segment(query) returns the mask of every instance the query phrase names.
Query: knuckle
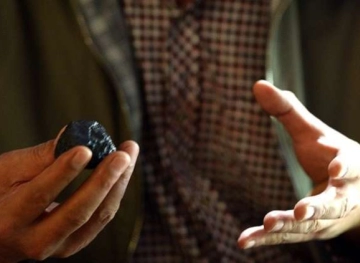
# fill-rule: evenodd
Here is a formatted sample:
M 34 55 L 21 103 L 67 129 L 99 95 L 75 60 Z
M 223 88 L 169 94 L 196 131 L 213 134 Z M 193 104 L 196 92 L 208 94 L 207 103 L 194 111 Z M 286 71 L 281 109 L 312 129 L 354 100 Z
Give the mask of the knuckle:
M 68 213 L 65 219 L 68 224 L 75 227 L 84 225 L 89 220 L 90 216 L 87 214 L 79 212 L 71 212 L 73 213 Z
M 307 234 L 317 232 L 319 231 L 321 226 L 320 225 L 318 220 L 311 220 L 313 221 L 309 221 L 308 225 L 307 223 L 303 232 Z
M 99 223 L 104 225 L 110 222 L 115 216 L 118 210 L 117 206 L 116 208 L 111 208 L 104 209 L 99 212 L 97 216 L 97 219 Z
M 98 180 L 98 186 L 102 189 L 108 190 L 112 188 L 114 185 L 116 183 L 120 181 L 119 179 L 119 174 L 114 172 L 106 172 L 101 174 L 100 173 Z M 120 177 L 121 179 L 122 177 L 122 176 Z
M 51 150 L 54 146 L 53 141 L 48 141 L 44 143 L 43 143 L 32 148 L 32 156 L 35 162 L 37 162 L 41 161 L 41 162 L 49 156 L 50 148 Z M 51 154 L 50 156 L 52 156 Z
M 115 176 L 103 176 L 100 181 L 99 186 L 100 187 L 102 188 L 100 189 L 110 190 L 113 186 L 115 183 L 117 179 L 117 177 Z
M 127 184 L 128 183 L 135 168 L 135 165 L 134 164 L 130 164 L 125 171 L 122 176 L 122 181 Z
M 127 187 L 129 182 L 129 178 L 121 178 L 118 183 L 119 190 L 120 189 L 122 189 L 123 193 Z
M 45 193 L 47 192 L 38 191 L 33 193 L 32 192 L 31 200 L 32 198 L 32 203 L 37 207 L 47 207 L 49 204 L 51 199 L 50 198 L 49 194 Z

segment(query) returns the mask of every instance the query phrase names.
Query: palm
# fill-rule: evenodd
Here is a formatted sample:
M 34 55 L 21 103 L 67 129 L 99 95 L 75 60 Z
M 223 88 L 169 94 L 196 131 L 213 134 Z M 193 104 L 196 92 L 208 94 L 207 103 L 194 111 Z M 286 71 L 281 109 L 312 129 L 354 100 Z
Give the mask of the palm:
M 315 185 L 322 183 L 328 180 L 329 176 L 328 171 L 329 165 L 336 156 L 340 150 L 340 146 L 336 142 L 339 138 L 334 139 L 334 137 L 341 137 L 333 134 L 331 135 L 321 135 L 316 138 L 309 138 L 305 137 L 298 139 L 300 140 L 294 139 L 297 135 L 293 135 L 293 143 L 294 150 L 299 162 L 305 171 L 312 180 Z M 344 137 L 343 140 L 347 140 Z
M 360 154 L 360 145 L 326 125 L 310 113 L 291 93 L 278 90 L 267 82 L 261 81 L 254 85 L 254 93 L 257 100 L 263 109 L 282 123 L 291 138 L 296 156 L 300 164 L 314 183 L 314 188 L 311 196 L 300 199 L 293 209 L 285 211 L 271 211 L 265 216 L 263 225 L 249 228 L 243 231 L 238 240 L 240 247 L 247 247 L 255 242 L 256 246 L 284 243 L 300 242 L 315 239 L 326 239 L 334 237 L 342 233 L 357 233 L 357 228 L 360 224 L 360 164 L 357 159 Z M 359 235 L 355 235 L 357 240 Z M 277 223 L 278 227 L 274 228 Z
M 260 105 L 271 115 L 275 117 L 282 123 L 292 139 L 294 150 L 299 162 L 312 180 L 316 184 L 326 181 L 329 177 L 328 171 L 329 165 L 334 158 L 339 154 L 340 150 L 346 146 L 355 144 L 354 142 L 334 130 L 322 122 L 310 113 L 306 109 L 291 93 L 286 92 L 282 92 L 274 88 L 265 82 L 260 82 L 255 85 L 254 90 L 255 95 Z

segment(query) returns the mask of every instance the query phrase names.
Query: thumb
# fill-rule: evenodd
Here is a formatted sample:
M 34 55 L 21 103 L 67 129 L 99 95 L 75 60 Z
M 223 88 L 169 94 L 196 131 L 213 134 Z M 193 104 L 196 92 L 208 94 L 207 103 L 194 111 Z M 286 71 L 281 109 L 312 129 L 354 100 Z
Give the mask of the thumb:
M 282 123 L 294 141 L 305 138 L 311 138 L 315 139 L 324 134 L 324 132 L 328 127 L 308 111 L 292 92 L 280 90 L 268 82 L 261 80 L 256 82 L 253 88 L 253 92 L 256 99 L 262 108 L 262 109 Z

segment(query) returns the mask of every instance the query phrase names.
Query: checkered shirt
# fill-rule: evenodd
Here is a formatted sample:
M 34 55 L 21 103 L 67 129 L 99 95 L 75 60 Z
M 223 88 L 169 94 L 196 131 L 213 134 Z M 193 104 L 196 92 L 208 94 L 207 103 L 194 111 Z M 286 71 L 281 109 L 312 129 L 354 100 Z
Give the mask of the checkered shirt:
M 137 61 L 141 71 L 146 105 L 143 151 L 146 183 L 146 210 L 141 238 L 132 261 L 144 263 L 149 262 L 272 262 L 281 263 L 310 262 L 295 254 L 299 246 L 285 245 L 259 248 L 242 251 L 237 246 L 237 239 L 242 230 L 250 226 L 261 225 L 264 214 L 273 209 L 290 209 L 295 203 L 294 190 L 289 179 L 270 120 L 255 102 L 251 89 L 255 81 L 264 77 L 265 55 L 270 11 L 269 0 L 212 0 L 196 1 L 192 4 L 181 8 L 177 6 L 175 1 L 163 0 L 124 0 L 123 5 L 134 45 Z

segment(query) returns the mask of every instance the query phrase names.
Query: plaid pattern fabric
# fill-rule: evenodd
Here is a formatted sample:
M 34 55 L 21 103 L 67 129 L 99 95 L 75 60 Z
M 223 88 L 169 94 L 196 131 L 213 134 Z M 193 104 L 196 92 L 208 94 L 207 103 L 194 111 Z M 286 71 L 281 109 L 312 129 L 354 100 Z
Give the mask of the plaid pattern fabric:
M 237 248 L 236 240 L 241 231 L 250 226 L 262 224 L 263 216 L 272 209 L 290 209 L 296 202 L 283 160 L 279 154 L 278 144 L 270 120 L 255 103 L 251 89 L 254 81 L 264 77 L 265 53 L 269 20 L 269 0 L 224 1 L 220 0 L 195 1 L 192 5 L 182 8 L 177 7 L 175 1 L 147 0 L 124 0 L 123 5 L 134 43 L 137 61 L 141 69 L 145 91 L 146 115 L 147 124 L 143 132 L 145 139 L 143 146 L 147 195 L 146 213 L 142 235 L 132 262 L 307 262 L 294 255 L 295 246 L 276 246 L 242 251 Z

